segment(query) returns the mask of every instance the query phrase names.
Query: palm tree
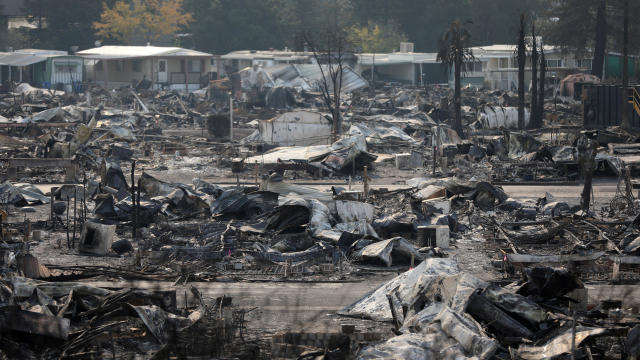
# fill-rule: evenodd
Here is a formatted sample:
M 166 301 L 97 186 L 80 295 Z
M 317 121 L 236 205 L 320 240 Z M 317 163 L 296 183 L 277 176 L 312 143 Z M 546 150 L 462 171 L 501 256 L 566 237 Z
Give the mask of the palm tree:
M 454 20 L 451 24 L 447 31 L 443 34 L 439 42 L 439 49 L 436 60 L 441 62 L 447 75 L 453 67 L 454 73 L 454 101 L 455 115 L 453 127 L 460 136 L 464 136 L 462 126 L 461 103 L 461 73 L 466 71 L 465 63 L 469 62 L 473 63 L 475 59 L 469 45 L 471 36 L 460 20 Z

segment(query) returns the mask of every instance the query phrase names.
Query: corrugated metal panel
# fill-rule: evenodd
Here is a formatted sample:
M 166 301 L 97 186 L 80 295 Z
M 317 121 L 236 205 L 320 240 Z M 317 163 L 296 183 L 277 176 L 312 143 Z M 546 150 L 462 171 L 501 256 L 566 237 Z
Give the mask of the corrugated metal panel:
M 600 85 L 585 85 L 583 92 L 585 92 L 583 126 L 586 128 L 603 128 L 620 125 L 622 121 L 622 111 L 628 111 L 630 118 L 632 127 L 636 128 L 640 128 L 640 117 L 635 111 L 632 104 L 628 103 L 624 89 L 620 86 Z M 635 87 L 640 91 L 640 86 Z
M 286 82 L 293 80 L 300 75 L 294 66 L 290 64 L 278 64 L 276 65 L 264 68 L 264 71 L 270 75 L 272 79 L 281 79 Z
M 301 77 L 305 78 L 309 83 L 315 86 L 320 81 L 322 81 L 322 73 L 319 66 L 323 66 L 322 67 L 326 77 L 329 78 L 329 65 L 325 64 L 324 65 L 310 64 L 298 64 L 294 65 Z M 342 91 L 349 92 L 357 90 L 368 86 L 368 82 L 355 72 L 348 66 L 344 66 L 343 70 L 342 87 Z
M 259 122 L 259 129 L 261 136 L 263 142 L 285 146 L 327 145 L 331 144 L 332 128 L 331 122 L 319 113 L 304 111 L 297 111 L 283 114 L 273 119 Z
M 65 58 L 67 59 L 53 59 L 52 62 L 50 83 L 53 85 L 60 83 L 65 84 L 72 84 L 76 82 L 81 82 L 83 79 L 83 62 L 82 58 L 74 59 Z

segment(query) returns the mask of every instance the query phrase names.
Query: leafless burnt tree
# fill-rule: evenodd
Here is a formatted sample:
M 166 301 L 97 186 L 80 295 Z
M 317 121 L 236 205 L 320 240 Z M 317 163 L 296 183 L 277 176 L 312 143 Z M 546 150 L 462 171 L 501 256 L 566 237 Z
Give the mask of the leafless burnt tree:
M 544 104 L 545 94 L 546 72 L 546 58 L 544 50 L 544 44 L 540 41 L 540 75 L 538 96 L 538 100 L 537 104 L 538 108 L 537 114 L 538 118 L 538 122 L 537 123 L 538 127 L 542 127 L 544 119 Z
M 313 36 L 308 33 L 303 34 L 303 38 L 306 45 L 312 53 L 321 75 L 318 85 L 325 105 L 331 114 L 333 120 L 332 127 L 333 141 L 337 140 L 338 136 L 341 132 L 342 124 L 342 117 L 340 107 L 343 75 L 346 65 L 346 61 L 351 53 L 349 44 L 343 31 L 335 28 L 329 30 L 318 36 Z

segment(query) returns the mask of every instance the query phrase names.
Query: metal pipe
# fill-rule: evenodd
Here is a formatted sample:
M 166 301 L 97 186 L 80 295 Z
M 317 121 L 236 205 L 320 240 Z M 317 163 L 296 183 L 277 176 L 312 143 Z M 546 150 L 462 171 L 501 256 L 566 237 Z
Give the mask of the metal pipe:
M 77 222 L 77 188 L 74 184 L 74 211 L 73 218 L 74 216 L 73 223 L 73 230 L 72 245 L 75 249 L 76 228 Z
M 363 183 L 364 189 L 363 187 L 364 196 L 365 200 L 368 196 L 369 188 L 368 167 L 366 166 L 364 166 Z
M 87 209 L 86 208 L 86 173 L 83 180 L 83 189 L 82 208 L 82 222 L 83 224 L 86 220 Z
M 69 221 L 70 201 L 70 197 L 67 197 L 66 219 L 66 230 L 67 242 L 67 246 L 70 250 L 71 247 L 69 246 L 71 245 L 70 240 L 70 230 Z
M 141 196 L 141 178 L 138 179 L 137 194 L 137 199 L 135 209 L 134 208 L 136 223 L 136 229 L 139 215 L 140 202 Z
M 574 307 L 573 312 L 573 316 L 572 329 L 571 348 L 571 360 L 575 360 L 575 354 L 576 326 L 576 311 Z
M 132 218 L 132 239 L 134 240 L 136 239 L 137 225 L 136 207 L 135 184 L 135 177 L 134 179 L 136 161 L 134 160 L 132 161 L 131 176 L 131 192 L 132 210 L 131 214 Z
M 50 220 L 52 221 L 53 225 L 53 230 L 55 231 L 56 226 L 54 216 L 54 199 L 53 188 L 51 188 L 50 193 Z

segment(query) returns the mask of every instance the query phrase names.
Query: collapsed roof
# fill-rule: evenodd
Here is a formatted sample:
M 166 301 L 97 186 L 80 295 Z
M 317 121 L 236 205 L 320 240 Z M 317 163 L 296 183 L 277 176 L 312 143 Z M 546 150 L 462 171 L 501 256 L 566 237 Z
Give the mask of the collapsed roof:
M 244 88 L 257 86 L 269 88 L 279 86 L 298 88 L 307 91 L 320 91 L 320 87 L 323 80 L 323 72 L 328 81 L 329 89 L 331 92 L 332 84 L 329 78 L 329 65 L 325 64 L 321 65 L 313 64 L 281 64 L 263 68 L 247 68 L 241 71 Z M 342 88 L 342 92 L 351 92 L 368 86 L 368 82 L 358 74 L 351 67 L 343 65 Z

